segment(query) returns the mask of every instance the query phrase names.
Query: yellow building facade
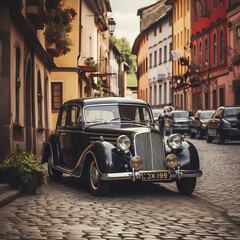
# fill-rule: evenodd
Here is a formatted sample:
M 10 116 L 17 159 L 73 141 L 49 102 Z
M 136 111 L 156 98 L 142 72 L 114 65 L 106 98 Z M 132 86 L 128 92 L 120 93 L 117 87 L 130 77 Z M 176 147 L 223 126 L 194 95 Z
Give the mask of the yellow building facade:
M 175 58 L 173 58 L 173 104 L 176 109 L 183 109 L 192 110 L 192 102 L 191 98 L 192 98 L 191 88 L 189 88 L 190 78 L 184 78 L 184 74 L 188 71 L 188 65 L 191 61 L 191 47 L 190 43 L 191 29 L 191 5 L 190 0 L 169 0 L 165 3 L 173 6 L 173 50 L 175 53 Z M 186 60 L 185 63 L 179 59 Z

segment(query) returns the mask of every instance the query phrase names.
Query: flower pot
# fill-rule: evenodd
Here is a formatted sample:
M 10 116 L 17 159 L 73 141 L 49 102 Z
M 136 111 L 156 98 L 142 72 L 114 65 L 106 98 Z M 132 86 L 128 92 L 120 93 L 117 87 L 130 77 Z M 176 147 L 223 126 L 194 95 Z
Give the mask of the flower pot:
M 29 194 L 35 194 L 38 186 L 39 180 L 38 176 L 36 175 L 35 174 L 31 180 L 30 180 L 25 184 L 23 184 L 23 192 Z

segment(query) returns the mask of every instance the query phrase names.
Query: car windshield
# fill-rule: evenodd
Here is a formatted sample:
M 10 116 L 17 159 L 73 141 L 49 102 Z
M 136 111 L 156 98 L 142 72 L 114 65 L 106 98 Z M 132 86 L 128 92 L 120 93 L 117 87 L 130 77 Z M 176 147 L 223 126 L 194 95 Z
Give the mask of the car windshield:
M 224 113 L 224 117 L 232 116 L 236 116 L 240 111 L 240 107 L 236 107 L 238 108 L 225 108 Z
M 160 113 L 162 116 L 164 112 L 163 113 L 163 109 L 154 109 L 152 110 L 153 114 L 154 117 L 159 117 Z
M 210 119 L 212 116 L 214 112 L 215 111 L 203 111 L 205 112 L 201 112 L 200 118 L 203 119 Z
M 85 109 L 84 113 L 85 123 L 88 124 L 97 124 L 113 122 L 129 122 L 136 123 L 145 124 L 149 125 L 151 122 L 151 117 L 150 112 L 148 108 L 143 106 L 129 105 L 98 105 L 93 106 L 87 106 Z
M 173 115 L 174 118 L 188 118 L 189 116 L 189 112 L 174 112 Z

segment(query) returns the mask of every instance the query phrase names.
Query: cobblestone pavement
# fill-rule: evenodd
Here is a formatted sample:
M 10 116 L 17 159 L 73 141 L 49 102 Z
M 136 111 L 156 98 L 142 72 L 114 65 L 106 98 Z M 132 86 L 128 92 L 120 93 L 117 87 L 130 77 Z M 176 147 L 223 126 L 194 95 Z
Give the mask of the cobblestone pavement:
M 228 216 L 233 220 L 240 222 L 240 141 L 230 142 L 230 141 L 223 145 L 220 145 L 215 143 L 211 144 L 207 143 L 205 139 L 204 140 L 190 139 L 187 135 L 186 139 L 190 141 L 194 144 L 198 151 L 200 160 L 200 167 L 203 172 L 203 176 L 198 179 L 197 186 L 193 195 L 205 200 L 210 203 L 219 208 Z M 177 191 L 175 184 L 173 183 L 169 184 L 169 186 L 176 191 Z
M 206 239 L 240 239 L 240 226 L 230 220 L 219 211 L 211 206 L 200 201 L 193 196 L 188 197 L 167 189 L 157 184 L 145 183 L 127 183 L 123 185 L 115 184 L 110 195 L 102 198 L 92 196 L 88 191 L 86 181 L 64 178 L 61 183 L 50 182 L 47 186 L 42 187 L 37 195 L 27 196 L 22 196 L 10 204 L 0 209 L 0 239 L 67 239 L 71 240 L 80 239 L 98 240 L 101 239 L 123 239 L 127 240 L 140 239 L 144 240 L 163 239 L 185 240 Z

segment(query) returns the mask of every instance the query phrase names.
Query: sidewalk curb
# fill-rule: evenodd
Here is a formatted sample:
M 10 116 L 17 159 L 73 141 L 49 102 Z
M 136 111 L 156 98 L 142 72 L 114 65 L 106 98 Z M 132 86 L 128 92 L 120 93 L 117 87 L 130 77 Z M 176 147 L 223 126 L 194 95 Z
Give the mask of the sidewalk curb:
M 17 198 L 17 197 L 21 195 L 21 191 L 19 190 L 10 190 L 5 192 L 1 194 L 0 195 L 0 207 L 2 207 L 7 204 L 11 202 Z

